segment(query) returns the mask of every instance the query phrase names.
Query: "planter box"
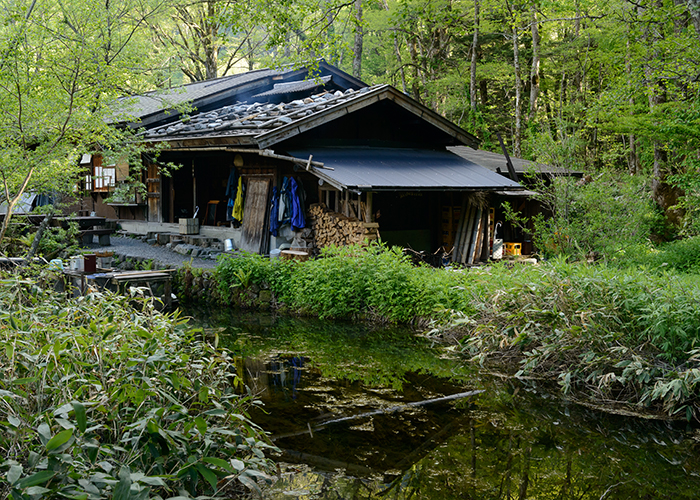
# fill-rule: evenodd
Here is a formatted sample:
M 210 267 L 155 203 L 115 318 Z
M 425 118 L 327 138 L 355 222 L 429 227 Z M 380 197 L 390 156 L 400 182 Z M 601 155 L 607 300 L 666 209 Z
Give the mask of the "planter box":
M 194 218 L 179 218 L 179 233 L 187 235 L 195 234 L 199 234 L 199 220 Z

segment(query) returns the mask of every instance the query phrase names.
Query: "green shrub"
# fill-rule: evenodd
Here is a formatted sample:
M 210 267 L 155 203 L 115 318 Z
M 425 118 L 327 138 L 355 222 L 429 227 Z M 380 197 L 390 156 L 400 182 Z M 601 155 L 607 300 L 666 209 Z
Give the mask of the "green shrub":
M 624 175 L 614 172 L 602 172 L 588 182 L 582 183 L 576 179 L 567 177 L 555 177 L 550 182 L 534 181 L 537 197 L 548 213 L 538 214 L 531 219 L 526 219 L 506 204 L 506 218 L 522 227 L 525 232 L 530 234 L 537 249 L 543 256 L 565 255 L 583 258 L 594 251 L 608 260 L 618 258 L 631 248 L 644 244 L 662 230 L 663 217 L 650 200 L 649 187 L 642 177 Z
M 250 421 L 245 411 L 254 402 L 235 372 L 235 362 L 230 353 L 200 338 L 199 332 L 184 330 L 184 321 L 176 315 L 159 314 L 146 298 L 137 308 L 130 304 L 138 298 L 96 294 L 69 301 L 40 287 L 40 281 L 28 277 L 3 279 L 0 288 L 0 453 L 5 458 L 1 465 L 0 496 L 18 500 L 41 498 L 146 498 L 193 497 L 202 495 L 230 497 L 244 486 L 256 490 L 258 481 L 270 467 L 263 451 L 271 446 L 263 431 Z

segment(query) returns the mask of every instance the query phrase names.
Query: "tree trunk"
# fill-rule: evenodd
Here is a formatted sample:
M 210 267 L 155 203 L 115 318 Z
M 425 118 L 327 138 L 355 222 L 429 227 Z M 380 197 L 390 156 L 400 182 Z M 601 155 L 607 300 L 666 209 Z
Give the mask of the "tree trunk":
M 355 29 L 354 46 L 353 50 L 354 54 L 353 61 L 353 76 L 359 79 L 361 78 L 361 69 L 363 45 L 363 28 L 362 23 L 363 19 L 362 0 L 355 0 Z
M 688 13 L 695 29 L 698 39 L 700 39 L 700 0 L 687 0 Z
M 480 101 L 482 106 L 487 106 L 489 101 L 488 98 L 488 83 L 486 79 L 483 79 L 479 81 L 479 87 Z
M 520 500 L 525 500 L 527 497 L 527 491 L 529 484 L 529 475 L 531 452 L 531 447 L 526 447 L 524 451 L 521 479 L 518 498 Z
M 398 37 L 395 33 L 394 40 L 394 48 L 397 59 L 399 66 L 399 71 L 401 79 L 402 87 L 402 91 L 406 94 L 408 93 L 407 86 L 405 70 L 402 60 L 398 41 Z
M 7 210 L 1 226 L 0 227 L 0 243 L 4 238 L 7 231 L 14 208 L 19 201 L 26 190 L 32 177 L 34 172 L 34 168 L 31 168 L 25 177 L 20 187 L 14 197 L 10 196 L 8 181 L 6 178 L 3 178 L 4 190 L 7 206 Z
M 536 5 L 534 3 L 531 8 L 531 14 L 532 52 L 532 62 L 530 74 L 530 96 L 528 122 L 533 123 L 536 118 L 538 107 L 538 98 L 540 91 L 540 56 L 539 52 L 540 46 L 540 39 Z
M 53 213 L 48 213 L 42 221 L 36 233 L 33 241 L 28 253 L 27 252 L 26 260 L 31 260 L 37 252 L 41 239 L 52 218 L 53 218 Z
M 512 34 L 513 32 L 513 51 L 515 79 L 515 128 L 513 136 L 513 155 L 517 158 L 521 157 L 522 116 L 522 81 L 520 75 L 519 46 L 519 37 L 515 19 L 513 19 Z
M 409 48 L 409 53 L 414 70 L 414 76 L 412 82 L 412 90 L 413 98 L 417 101 L 423 103 L 420 95 L 420 86 L 419 84 L 421 76 L 420 71 L 420 63 L 416 49 L 414 40 L 407 40 L 408 50 Z
M 480 10 L 480 0 L 474 0 L 474 29 L 472 46 L 471 51 L 470 80 L 470 104 L 472 112 L 476 112 L 477 108 L 477 78 L 476 74 L 477 64 L 477 56 L 479 40 Z
M 206 33 L 204 42 L 205 60 L 205 71 L 207 80 L 217 78 L 218 74 L 218 49 L 216 46 L 217 23 L 214 21 L 216 13 L 214 0 L 207 2 L 207 12 Z
M 680 190 L 666 182 L 667 170 L 667 154 L 663 144 L 657 141 L 653 144 L 654 156 L 652 180 L 652 198 L 664 211 L 667 218 L 671 223 L 678 224 L 682 216 L 681 212 L 669 209 L 676 204 L 681 194 Z M 666 81 L 655 76 L 654 64 L 658 63 L 660 55 L 656 46 L 665 39 L 662 23 L 655 23 L 651 25 L 647 24 L 646 31 L 644 37 L 649 49 L 646 62 L 644 66 L 644 70 L 648 86 L 652 89 L 648 99 L 650 111 L 666 101 Z M 654 0 L 650 8 L 661 8 L 664 0 Z M 640 15 L 644 14 L 645 9 L 639 6 L 638 11 Z
M 639 159 L 636 148 L 636 138 L 634 134 L 630 134 L 628 137 L 629 144 L 628 165 L 629 174 L 636 175 L 639 171 Z M 627 39 L 626 44 L 627 50 L 625 64 L 625 68 L 627 75 L 628 81 L 631 85 L 632 75 L 631 53 L 630 42 L 630 37 L 629 26 L 627 29 Z M 634 105 L 634 97 L 630 96 L 629 100 L 630 108 L 633 109 Z
M 576 94 L 571 96 L 573 101 L 580 98 L 582 99 L 582 84 L 584 76 L 581 68 L 585 66 L 585 61 L 580 64 L 573 76 L 573 87 Z M 574 40 L 578 40 L 580 36 L 581 22 L 580 23 L 581 13 L 580 1 L 575 1 L 576 17 L 574 25 Z M 590 47 L 590 36 L 589 38 L 589 49 Z M 588 54 L 588 48 L 585 53 Z

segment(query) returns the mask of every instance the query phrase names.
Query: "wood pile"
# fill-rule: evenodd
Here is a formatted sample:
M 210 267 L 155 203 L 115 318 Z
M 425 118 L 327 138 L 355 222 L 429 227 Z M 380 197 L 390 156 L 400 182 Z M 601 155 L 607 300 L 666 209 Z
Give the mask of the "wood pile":
M 379 229 L 379 223 L 364 223 L 356 218 L 347 216 L 330 210 L 323 203 L 310 205 L 309 211 L 311 226 L 314 230 L 315 246 L 319 248 L 330 246 L 346 246 L 356 244 L 366 244 L 379 238 L 378 227 Z

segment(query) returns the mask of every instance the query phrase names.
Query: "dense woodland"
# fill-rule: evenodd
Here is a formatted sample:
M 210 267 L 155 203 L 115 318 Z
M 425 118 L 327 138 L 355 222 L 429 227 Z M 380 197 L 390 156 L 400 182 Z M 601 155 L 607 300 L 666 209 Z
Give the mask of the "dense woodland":
M 700 232 L 697 220 L 699 105 L 697 60 L 700 55 L 700 3 L 694 0 L 591 1 L 396 0 L 131 0 L 97 3 L 80 0 L 7 2 L 0 19 L 0 98 L 4 115 L 0 117 L 3 197 L 11 202 L 25 189 L 70 189 L 76 154 L 94 143 L 123 156 L 129 137 L 106 126 L 114 117 L 113 100 L 147 90 L 227 75 L 256 68 L 305 63 L 322 57 L 369 83 L 390 83 L 481 138 L 485 149 L 498 150 L 497 133 L 501 133 L 513 155 L 597 175 L 606 171 L 616 183 L 627 183 L 629 175 L 643 179 L 634 181 L 659 217 L 651 233 L 658 240 Z M 618 184 L 602 195 L 613 197 Z M 559 209 L 569 201 L 556 199 Z
M 415 267 L 399 249 L 378 245 L 328 250 L 321 258 L 298 264 L 259 256 L 222 259 L 211 276 L 186 266 L 176 274 L 177 291 L 187 300 L 194 284 L 218 292 L 217 307 L 255 307 L 248 288 L 269 290 L 279 311 L 328 318 L 431 326 L 430 336 L 448 344 L 466 365 L 503 370 L 505 377 L 550 381 L 572 397 L 591 405 L 690 420 L 700 420 L 700 285 L 700 157 L 697 145 L 700 134 L 700 0 L 589 1 L 307 0 L 11 0 L 0 11 L 0 199 L 10 207 L 0 229 L 0 251 L 6 256 L 15 244 L 24 256 L 35 235 L 17 233 L 10 216 L 24 191 L 74 193 L 81 154 L 98 146 L 103 157 L 139 160 L 141 151 L 130 130 L 109 125 L 127 119 L 117 105 L 130 95 L 257 68 L 308 62 L 323 58 L 371 84 L 389 82 L 482 139 L 484 148 L 497 150 L 499 132 L 514 155 L 586 173 L 581 182 L 564 177 L 533 185 L 553 216 L 528 220 L 506 206 L 509 219 L 530 232 L 546 263 L 539 266 L 492 264 L 474 269 Z M 278 470 L 265 454 L 271 446 L 266 434 L 245 416 L 254 401 L 236 370 L 241 359 L 199 330 L 188 330 L 178 315 L 160 315 L 150 300 L 96 293 L 74 299 L 53 290 L 61 273 L 47 266 L 29 267 L 0 276 L 0 499 L 79 498 L 101 499 L 233 497 L 258 488 Z M 45 257 L 50 244 L 62 249 L 72 238 L 59 232 L 41 238 Z M 555 498 L 574 498 L 563 489 Z

